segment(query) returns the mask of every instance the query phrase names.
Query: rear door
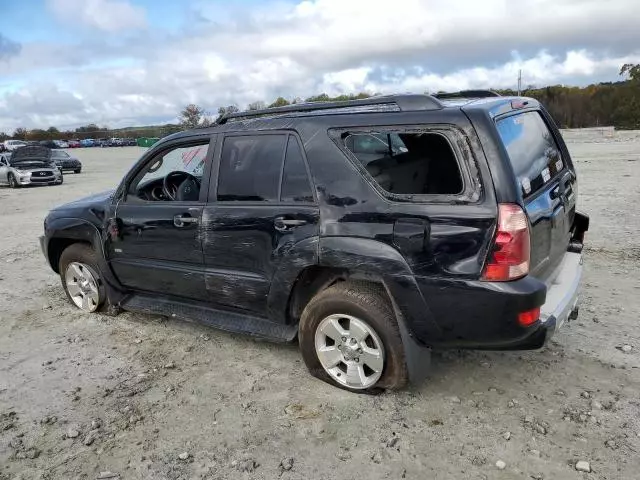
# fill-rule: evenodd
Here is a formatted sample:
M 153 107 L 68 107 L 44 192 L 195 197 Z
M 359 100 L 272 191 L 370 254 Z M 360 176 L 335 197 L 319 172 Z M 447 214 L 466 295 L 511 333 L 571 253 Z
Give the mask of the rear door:
M 314 199 L 300 143 L 295 134 L 283 133 L 226 135 L 216 157 L 220 159 L 218 175 L 212 175 L 209 202 L 203 213 L 203 246 L 205 266 L 205 283 L 209 301 L 223 308 L 244 310 L 260 317 L 268 317 L 268 300 L 272 279 L 286 262 L 292 262 L 297 244 L 318 235 L 319 209 Z M 296 259 L 302 265 L 313 263 L 313 258 L 304 259 L 298 251 Z M 316 252 L 307 252 L 315 259 Z M 292 270 L 295 264 L 287 264 Z
M 562 260 L 570 241 L 570 231 L 574 220 L 577 193 L 576 175 L 568 155 L 563 153 L 543 114 L 539 111 L 526 111 L 502 118 L 497 121 L 497 127 L 504 144 L 520 190 L 526 211 L 529 217 L 531 226 L 531 275 L 543 279 L 549 275 Z

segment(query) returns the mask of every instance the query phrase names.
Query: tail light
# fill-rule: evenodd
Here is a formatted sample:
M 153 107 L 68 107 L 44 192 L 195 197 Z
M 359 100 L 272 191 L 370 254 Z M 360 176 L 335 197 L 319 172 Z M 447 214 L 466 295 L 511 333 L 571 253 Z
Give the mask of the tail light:
M 498 227 L 495 240 L 482 276 L 483 281 L 511 281 L 525 276 L 529 273 L 530 259 L 530 234 L 527 216 L 520 206 L 513 204 L 499 204 L 498 219 Z

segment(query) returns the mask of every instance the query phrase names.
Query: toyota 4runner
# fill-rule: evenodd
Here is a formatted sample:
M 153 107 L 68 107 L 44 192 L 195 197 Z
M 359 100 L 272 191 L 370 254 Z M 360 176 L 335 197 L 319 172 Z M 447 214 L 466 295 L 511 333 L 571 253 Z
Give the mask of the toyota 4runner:
M 431 348 L 457 348 L 512 350 L 539 348 L 566 320 L 576 317 L 583 244 L 590 218 L 576 210 L 577 174 L 566 146 L 550 115 L 536 100 L 473 90 L 456 94 L 385 96 L 346 102 L 305 104 L 227 115 L 214 126 L 170 135 L 148 150 L 114 190 L 52 209 L 45 221 L 41 247 L 72 303 L 86 312 L 127 310 L 194 320 L 227 330 L 284 342 L 298 339 L 304 361 L 313 375 L 344 389 L 366 391 L 400 387 L 424 374 Z

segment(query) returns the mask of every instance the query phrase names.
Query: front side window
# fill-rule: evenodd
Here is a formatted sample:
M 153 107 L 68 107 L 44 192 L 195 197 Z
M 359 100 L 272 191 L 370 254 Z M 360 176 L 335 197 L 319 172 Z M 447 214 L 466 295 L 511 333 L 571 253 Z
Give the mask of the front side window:
M 462 177 L 456 157 L 447 138 L 443 134 L 427 132 L 415 132 L 398 130 L 385 132 L 344 132 L 341 136 L 345 146 L 357 159 L 377 184 L 386 192 L 396 195 L 451 195 L 460 194 L 463 189 Z
M 209 140 L 198 143 L 182 146 L 178 146 L 162 152 L 152 158 L 138 175 L 129 190 L 139 198 L 151 201 L 198 201 L 200 189 L 209 147 Z
M 276 135 L 231 136 L 224 139 L 220 163 L 217 196 L 217 201 L 277 202 L 279 198 L 279 187 L 287 136 L 280 134 Z

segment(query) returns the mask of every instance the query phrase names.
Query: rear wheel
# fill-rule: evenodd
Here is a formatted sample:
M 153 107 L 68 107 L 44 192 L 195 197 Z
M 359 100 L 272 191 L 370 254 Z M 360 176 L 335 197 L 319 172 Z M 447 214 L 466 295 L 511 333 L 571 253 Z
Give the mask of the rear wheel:
M 305 308 L 300 321 L 299 337 L 302 356 L 311 374 L 331 384 L 350 391 L 377 393 L 383 388 L 397 389 L 404 386 L 408 379 L 403 346 L 394 312 L 382 288 L 377 285 L 364 282 L 344 282 L 330 287 L 316 295 Z
M 70 301 L 81 310 L 91 313 L 97 311 L 104 303 L 106 299 L 106 294 L 99 270 L 96 254 L 92 248 L 85 244 L 73 244 L 64 250 L 60 258 L 59 267 L 63 287 Z
M 9 173 L 8 176 L 8 181 L 9 187 L 14 189 L 19 187 L 19 185 L 13 173 Z
M 76 174 L 80 174 L 81 173 L 81 169 L 76 169 L 78 170 L 74 170 L 75 175 Z

